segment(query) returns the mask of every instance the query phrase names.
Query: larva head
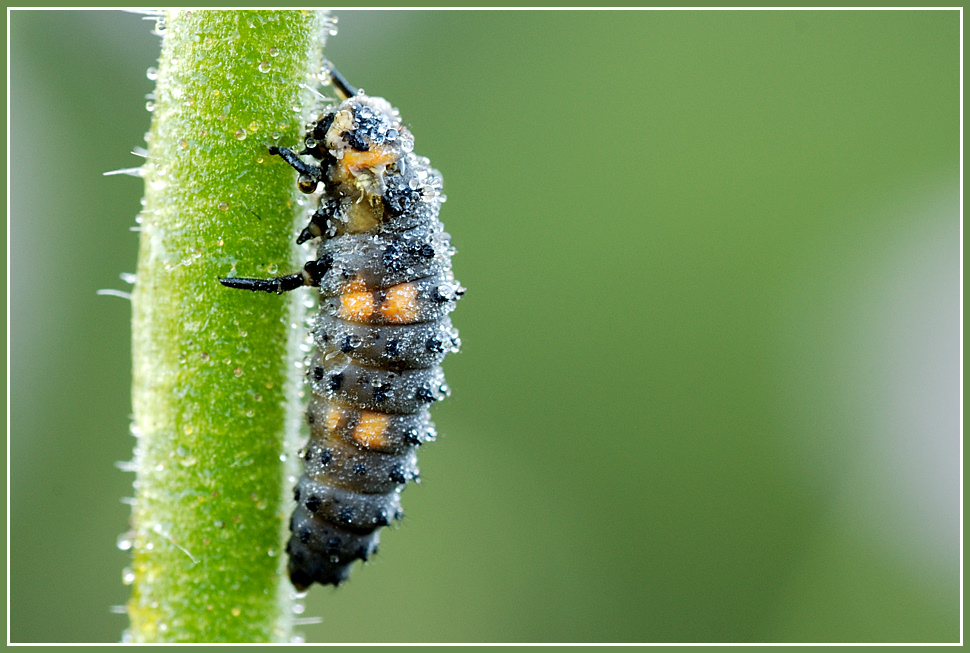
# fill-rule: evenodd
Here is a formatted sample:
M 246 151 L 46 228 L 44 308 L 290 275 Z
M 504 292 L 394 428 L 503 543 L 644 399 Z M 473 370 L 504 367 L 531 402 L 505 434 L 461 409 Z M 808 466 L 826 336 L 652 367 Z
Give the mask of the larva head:
M 413 149 L 413 137 L 402 123 L 398 111 L 382 98 L 358 94 L 329 109 L 314 126 L 312 134 L 336 161 L 331 164 L 330 177 L 332 182 L 341 186 L 342 194 L 357 196 L 361 194 L 380 196 L 385 191 L 384 179 L 387 169 Z
M 402 141 L 412 139 L 402 124 L 399 112 L 382 98 L 359 94 L 342 102 L 331 109 L 333 119 L 328 129 L 327 146 L 332 150 L 370 151 L 376 149 L 396 150 L 401 148 Z
M 333 224 L 339 233 L 359 233 L 375 229 L 385 220 L 384 197 L 390 180 L 400 175 L 407 157 L 413 148 L 413 137 L 402 123 L 399 112 L 382 98 L 368 96 L 359 93 L 327 109 L 307 133 L 305 154 L 309 154 L 320 160 L 327 192 L 341 207 Z M 308 183 L 309 192 L 314 192 Z

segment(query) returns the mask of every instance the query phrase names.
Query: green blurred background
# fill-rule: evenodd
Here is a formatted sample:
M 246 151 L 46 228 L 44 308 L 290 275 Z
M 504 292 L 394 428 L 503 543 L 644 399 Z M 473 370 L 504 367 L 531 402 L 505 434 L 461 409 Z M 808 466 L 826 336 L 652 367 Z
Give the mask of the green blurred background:
M 959 14 L 955 11 L 714 12 L 338 12 L 340 30 L 326 52 L 350 81 L 398 106 L 416 134 L 417 150 L 443 172 L 449 200 L 441 215 L 458 248 L 454 269 L 468 291 L 454 316 L 465 348 L 444 364 L 454 395 L 435 409 L 440 441 L 420 451 L 423 483 L 405 492 L 406 521 L 383 535 L 381 553 L 339 590 L 314 588 L 300 617 L 324 620 L 300 628 L 308 641 L 745 641 L 956 641 L 959 637 L 959 297 Z M 10 379 L 10 636 L 13 641 L 118 641 L 127 617 L 111 612 L 128 597 L 120 576 L 130 557 L 114 546 L 128 519 L 132 476 L 114 467 L 131 456 L 129 303 L 96 290 L 127 287 L 118 274 L 135 270 L 140 180 L 101 173 L 134 165 L 151 117 L 144 108 L 160 43 L 142 16 L 114 12 L 13 11 L 10 15 Z

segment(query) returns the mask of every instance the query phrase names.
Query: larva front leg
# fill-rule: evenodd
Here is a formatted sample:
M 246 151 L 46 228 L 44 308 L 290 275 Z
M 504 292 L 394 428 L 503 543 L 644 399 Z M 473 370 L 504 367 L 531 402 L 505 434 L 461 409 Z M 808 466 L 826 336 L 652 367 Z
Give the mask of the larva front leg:
M 254 291 L 261 291 L 281 294 L 305 286 L 314 286 L 319 287 L 322 278 L 329 270 L 333 259 L 325 256 L 319 259 L 307 262 L 302 272 L 268 279 L 235 277 L 231 278 L 220 278 L 219 283 L 230 288 Z

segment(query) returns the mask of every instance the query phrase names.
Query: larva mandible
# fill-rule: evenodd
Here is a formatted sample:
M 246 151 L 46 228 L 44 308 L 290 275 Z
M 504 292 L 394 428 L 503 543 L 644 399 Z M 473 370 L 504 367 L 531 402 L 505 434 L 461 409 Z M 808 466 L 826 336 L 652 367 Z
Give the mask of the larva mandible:
M 341 102 L 330 106 L 308 128 L 302 152 L 273 146 L 268 149 L 299 172 L 298 188 L 309 195 L 322 186 L 319 205 L 296 243 L 319 239 L 317 258 L 306 263 L 302 272 L 270 279 L 224 278 L 218 280 L 230 288 L 281 293 L 305 286 L 320 287 L 319 311 L 311 324 L 315 348 L 308 371 L 311 393 L 307 414 L 311 436 L 302 454 L 304 471 L 293 492 L 297 504 L 290 521 L 288 576 L 300 592 L 314 583 L 337 585 L 346 579 L 353 563 L 376 552 L 380 528 L 401 517 L 400 494 L 407 482 L 418 478 L 415 447 L 436 437 L 428 405 L 449 395 L 440 364 L 447 353 L 459 350 L 460 339 L 448 316 L 465 290 L 453 277 L 450 260 L 454 251 L 439 219 L 442 178 L 427 159 L 413 154 L 413 136 L 388 101 L 358 92 L 331 68 L 331 79 Z

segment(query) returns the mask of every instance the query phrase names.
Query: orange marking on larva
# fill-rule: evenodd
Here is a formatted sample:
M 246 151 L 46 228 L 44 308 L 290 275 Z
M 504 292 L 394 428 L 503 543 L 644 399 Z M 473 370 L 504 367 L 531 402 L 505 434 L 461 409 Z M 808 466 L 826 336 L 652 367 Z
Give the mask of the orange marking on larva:
M 344 419 L 344 414 L 341 408 L 332 405 L 328 410 L 326 417 L 326 427 L 328 431 L 337 431 L 341 426 Z
M 370 318 L 374 311 L 375 307 L 375 303 L 373 295 L 368 292 L 355 292 L 346 294 L 340 296 L 341 302 L 340 313 L 340 317 L 349 321 L 363 322 Z
M 388 415 L 371 411 L 360 411 L 360 420 L 353 432 L 352 437 L 359 444 L 368 448 L 379 448 L 386 445 L 385 433 L 391 417 Z
M 353 150 L 346 150 L 340 163 L 349 170 L 358 172 L 369 168 L 373 168 L 380 165 L 386 165 L 395 162 L 395 155 L 390 152 L 386 152 L 379 150 L 360 152 Z
M 411 283 L 403 283 L 390 287 L 386 292 L 386 298 L 379 309 L 388 322 L 400 324 L 414 323 L 418 318 L 419 313 L 417 301 L 417 287 Z
M 359 275 L 342 286 L 342 293 L 348 294 L 351 293 L 360 293 L 367 290 L 366 285 L 361 277 Z

